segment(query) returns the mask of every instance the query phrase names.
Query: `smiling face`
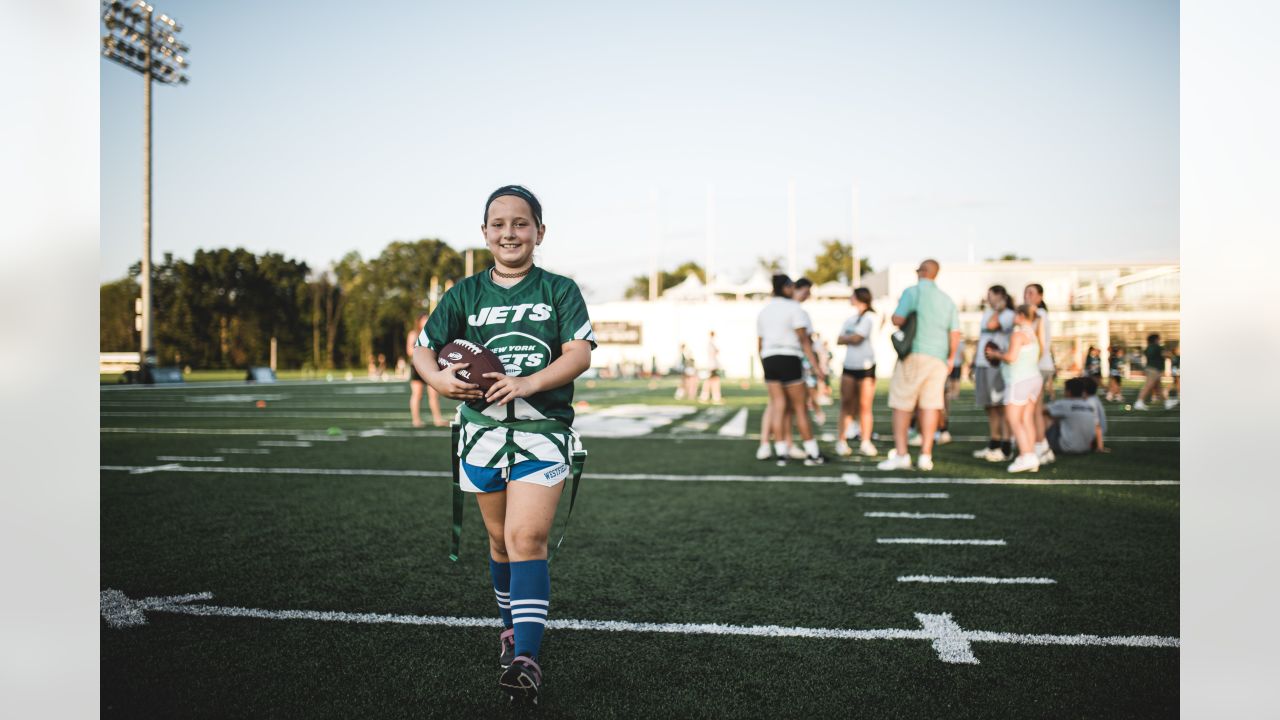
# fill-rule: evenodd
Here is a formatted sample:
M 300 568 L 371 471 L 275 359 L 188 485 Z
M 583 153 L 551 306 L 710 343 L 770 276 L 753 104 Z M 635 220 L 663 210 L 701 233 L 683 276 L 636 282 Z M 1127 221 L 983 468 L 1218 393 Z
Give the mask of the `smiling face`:
M 1024 290 L 1024 302 L 1029 305 L 1038 306 L 1044 297 L 1041 294 L 1034 285 L 1028 285 Z
M 531 207 L 523 198 L 512 196 L 499 196 L 489 206 L 486 224 L 482 228 L 486 245 L 501 268 L 508 270 L 518 270 L 527 266 L 532 259 L 535 247 L 541 243 L 546 227 L 536 225 Z

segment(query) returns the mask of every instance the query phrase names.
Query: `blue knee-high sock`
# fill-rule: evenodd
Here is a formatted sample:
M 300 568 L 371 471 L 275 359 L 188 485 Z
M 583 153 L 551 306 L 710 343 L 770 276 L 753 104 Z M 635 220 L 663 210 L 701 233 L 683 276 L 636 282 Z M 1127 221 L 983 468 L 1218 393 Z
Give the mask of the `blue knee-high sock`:
M 496 599 L 504 627 L 512 628 L 512 618 L 510 602 L 511 571 L 509 562 L 499 562 L 491 558 L 490 563 L 491 576 Z
M 510 562 L 511 611 L 515 634 L 515 652 L 517 656 L 526 655 L 535 660 L 540 649 L 549 607 L 549 576 L 548 563 L 546 559 Z

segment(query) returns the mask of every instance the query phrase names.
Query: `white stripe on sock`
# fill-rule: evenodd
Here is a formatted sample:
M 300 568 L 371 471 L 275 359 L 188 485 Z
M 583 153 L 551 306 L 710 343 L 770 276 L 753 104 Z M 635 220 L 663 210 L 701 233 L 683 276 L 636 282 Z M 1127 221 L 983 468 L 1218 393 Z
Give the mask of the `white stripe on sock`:
M 510 593 L 498 590 L 495 587 L 495 594 L 506 597 L 509 597 Z
M 545 609 L 540 610 L 525 608 L 516 608 L 512 609 L 512 616 L 521 615 L 537 615 L 542 617 L 546 617 L 548 613 Z
M 513 624 L 528 623 L 534 623 L 546 626 L 547 619 L 533 616 L 527 616 L 525 617 L 513 617 Z
M 549 600 L 531 599 L 520 599 L 518 600 L 512 600 L 512 605 L 539 605 L 544 607 L 549 606 Z

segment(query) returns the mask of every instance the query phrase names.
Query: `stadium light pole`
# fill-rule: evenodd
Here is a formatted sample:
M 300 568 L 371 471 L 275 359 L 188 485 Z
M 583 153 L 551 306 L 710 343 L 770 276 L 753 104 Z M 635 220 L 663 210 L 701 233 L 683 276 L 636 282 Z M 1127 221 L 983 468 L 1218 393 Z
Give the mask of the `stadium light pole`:
M 176 20 L 164 14 L 156 15 L 154 7 L 143 0 L 124 2 L 120 0 L 103 0 L 102 16 L 105 29 L 102 39 L 102 53 L 104 57 L 142 75 L 144 79 L 144 126 L 143 251 L 141 265 L 141 368 L 145 378 L 148 368 L 155 365 L 156 354 L 153 342 L 152 309 L 152 234 L 151 217 L 152 159 L 152 82 L 170 85 L 186 84 L 188 79 L 186 75 L 188 47 L 176 38 L 183 28 Z

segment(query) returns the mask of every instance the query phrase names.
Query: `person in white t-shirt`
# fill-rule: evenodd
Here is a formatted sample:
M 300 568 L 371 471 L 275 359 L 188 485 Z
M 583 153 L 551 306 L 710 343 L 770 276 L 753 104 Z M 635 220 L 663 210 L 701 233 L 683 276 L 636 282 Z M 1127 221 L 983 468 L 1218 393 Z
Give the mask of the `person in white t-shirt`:
M 1014 316 L 1013 301 L 1003 285 L 992 285 L 987 292 L 986 305 L 980 323 L 980 332 L 973 364 L 973 378 L 975 390 L 975 403 L 986 413 L 989 427 L 989 438 L 987 446 L 974 452 L 973 457 L 991 462 L 1003 462 L 1013 458 L 1012 439 L 1005 417 L 1003 405 L 1004 383 L 1000 368 L 988 359 L 985 349 L 988 344 L 993 344 L 1000 353 L 1008 351 L 1010 335 L 1014 326 Z
M 794 416 L 804 445 L 804 465 L 823 465 L 827 460 L 819 450 L 808 415 L 805 411 L 806 389 L 803 378 L 802 359 L 807 359 L 820 381 L 826 382 L 813 352 L 809 336 L 810 320 L 799 304 L 788 296 L 795 287 L 786 274 L 773 275 L 773 297 L 760 312 L 757 321 L 758 347 L 769 397 L 764 422 L 771 427 L 774 440 L 774 456 L 779 467 L 787 464 L 789 428 L 785 424 L 788 411 Z
M 861 436 L 859 451 L 864 456 L 876 456 L 877 450 L 871 440 L 873 424 L 872 414 L 876 383 L 876 364 L 873 340 L 881 320 L 872 307 L 872 294 L 868 288 L 860 287 L 855 290 L 850 300 L 856 312 L 842 326 L 837 342 L 846 347 L 841 380 L 840 411 L 838 423 L 836 451 L 838 455 L 847 456 L 854 454 L 846 441 L 847 432 L 851 424 L 857 419 Z
M 1054 399 L 1054 382 L 1056 375 L 1056 368 L 1051 349 L 1051 323 L 1043 297 L 1045 291 L 1040 283 L 1030 283 L 1024 289 L 1024 303 L 1037 308 L 1036 331 L 1041 350 L 1039 368 L 1042 379 L 1042 391 L 1041 406 Z M 1055 454 L 1046 438 L 1046 423 L 1043 413 L 1036 412 L 1034 416 L 1036 436 L 1035 451 L 1041 465 L 1055 462 Z
M 722 371 L 719 355 L 719 349 L 715 337 L 715 332 L 710 330 L 706 348 L 707 369 L 706 374 L 699 397 L 699 402 L 705 403 L 709 402 L 716 405 L 722 405 L 721 379 Z

